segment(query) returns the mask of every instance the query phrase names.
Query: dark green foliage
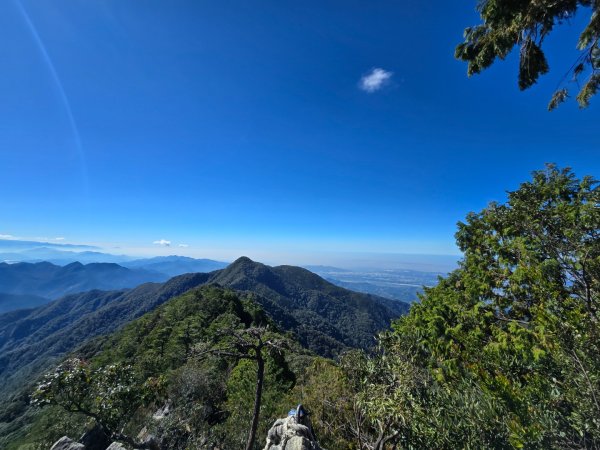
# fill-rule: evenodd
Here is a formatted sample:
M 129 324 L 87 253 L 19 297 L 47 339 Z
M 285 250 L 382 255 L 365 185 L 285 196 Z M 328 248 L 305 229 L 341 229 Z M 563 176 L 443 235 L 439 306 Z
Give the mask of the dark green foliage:
M 552 110 L 559 106 L 562 103 L 569 97 L 567 89 L 563 88 L 556 91 L 553 95 L 549 103 L 548 108 L 550 110 Z
M 49 406 L 45 408 L 42 415 L 38 413 L 32 416 L 32 423 L 28 423 L 26 428 L 18 430 L 12 435 L 12 439 L 2 446 L 3 450 L 47 450 L 51 447 L 47 443 L 54 443 L 64 435 L 77 436 L 81 434 L 81 430 L 88 430 L 87 424 L 88 420 L 85 416 L 79 415 L 75 415 L 66 411 L 62 407 L 56 406 Z M 28 436 L 35 436 L 39 437 L 44 436 L 44 439 L 30 439 L 24 440 Z M 27 442 L 25 446 L 21 444 Z
M 238 439 L 245 440 L 250 424 L 248 412 L 252 410 L 253 389 L 245 389 L 256 382 L 256 371 L 246 362 L 239 362 L 215 355 L 202 353 L 198 349 L 207 342 L 226 345 L 228 337 L 220 332 L 225 328 L 241 330 L 254 326 L 273 325 L 263 311 L 250 301 L 239 297 L 237 293 L 210 286 L 190 291 L 129 324 L 105 341 L 100 353 L 86 362 L 79 360 L 75 370 L 62 371 L 70 382 L 64 384 L 51 374 L 41 382 L 34 398 L 39 402 L 54 403 L 68 406 L 73 399 L 81 406 L 69 409 L 92 411 L 108 430 L 126 429 L 134 437 L 142 426 L 150 427 L 165 443 L 166 448 L 192 448 L 200 442 L 220 443 L 232 440 L 230 448 L 237 448 Z M 293 386 L 294 377 L 282 355 L 267 353 L 263 401 L 263 420 L 260 430 L 264 434 L 268 422 L 272 421 L 278 398 Z M 164 421 L 153 421 L 149 416 L 166 401 L 170 406 L 170 413 Z M 157 386 L 156 380 L 160 381 L 162 395 L 147 396 L 148 386 Z M 37 436 L 30 435 L 26 442 L 49 442 L 48 437 L 41 431 Z M 117 372 L 122 375 L 107 381 L 106 372 Z M 98 394 L 103 390 L 110 394 Z
M 173 412 L 160 422 L 153 425 L 155 432 L 163 437 L 163 443 L 165 450 L 198 447 L 197 442 L 204 440 L 215 442 L 221 434 L 216 425 L 223 422 L 227 415 L 221 405 L 226 395 L 226 380 L 223 374 L 223 361 L 214 360 L 207 362 L 192 359 L 172 373 L 169 385 L 168 397 Z M 247 428 L 242 431 L 247 432 Z
M 577 97 L 577 100 L 582 107 L 588 107 L 591 97 L 595 95 L 600 87 L 600 72 L 593 74 L 582 87 Z
M 108 292 L 94 291 L 65 297 L 49 304 L 32 310 L 17 311 L 0 315 L 0 397 L 4 399 L 0 407 L 0 447 L 11 441 L 26 430 L 32 418 L 32 411 L 27 410 L 29 394 L 33 391 L 35 381 L 43 372 L 59 362 L 64 355 L 87 342 L 85 351 L 93 353 L 102 341 L 87 341 L 111 332 L 169 299 L 205 282 L 207 274 L 192 274 L 176 277 L 163 285 L 149 283 L 129 291 L 116 291 Z
M 590 12 L 590 21 L 581 34 L 577 46 L 581 53 L 579 58 L 568 71 L 567 76 L 572 73 L 575 82 L 586 71 L 589 77 L 576 98 L 581 108 L 587 107 L 598 86 L 597 78 L 600 67 L 600 52 L 599 48 L 600 30 L 600 4 L 593 0 L 561 0 L 555 1 L 519 0 L 484 0 L 478 3 L 478 10 L 481 14 L 482 24 L 465 29 L 463 42 L 456 47 L 455 57 L 468 63 L 468 76 L 479 73 L 490 66 L 497 58 L 504 59 L 516 45 L 520 48 L 519 78 L 519 88 L 523 90 L 535 84 L 539 77 L 549 71 L 549 66 L 542 48 L 545 38 L 557 25 L 569 20 L 578 11 Z M 549 111 L 554 109 L 568 97 L 568 90 L 562 87 L 553 96 L 548 106 Z
M 347 372 L 333 361 L 321 358 L 316 358 L 311 365 L 301 372 L 297 384 L 289 396 L 289 404 L 300 401 L 309 410 L 311 423 L 320 445 L 324 448 L 341 450 L 355 448 L 358 441 L 357 431 L 364 419 L 357 407 L 357 391 L 353 388 Z
M 519 71 L 519 88 L 522 90 L 529 88 L 535 83 L 539 76 L 548 72 L 550 70 L 545 56 L 541 49 L 532 39 L 528 38 L 521 46 L 520 64 Z
M 568 169 L 560 170 L 551 165 L 509 195 L 507 204 L 493 204 L 459 224 L 457 241 L 464 255 L 461 267 L 433 288 L 427 288 L 420 304 L 413 305 L 409 314 L 395 323 L 392 331 L 380 336 L 381 353 L 350 365 L 347 373 L 358 373 L 358 394 L 370 424 L 365 433 L 375 435 L 378 427 L 395 442 L 406 448 L 598 448 L 600 444 L 600 328 L 597 321 L 600 296 L 600 189 L 592 178 L 577 179 Z
M 154 311 L 125 326 L 122 331 L 108 338 L 103 345 L 104 350 L 94 360 L 102 366 L 110 361 L 133 358 L 135 355 L 136 365 L 144 377 L 154 376 L 182 365 L 192 353 L 193 346 L 206 337 L 207 332 L 213 331 L 229 319 L 239 322 L 240 318 L 248 325 L 253 318 L 244 310 L 241 302 L 234 293 L 224 292 L 221 296 L 218 287 L 208 289 L 191 291 L 183 296 L 175 299 Z
M 227 381 L 227 401 L 224 408 L 231 414 L 222 426 L 224 442 L 227 448 L 243 448 L 247 440 L 249 425 L 252 421 L 252 416 L 256 379 L 256 364 L 252 361 L 242 359 L 233 369 Z M 285 411 L 281 409 L 280 399 L 285 397 L 295 382 L 295 375 L 289 371 L 286 363 L 282 360 L 269 358 L 265 367 L 265 375 L 264 384 L 266 388 L 263 392 L 259 423 L 257 434 L 258 438 L 257 445 L 261 447 L 264 439 L 275 418 L 283 415 Z

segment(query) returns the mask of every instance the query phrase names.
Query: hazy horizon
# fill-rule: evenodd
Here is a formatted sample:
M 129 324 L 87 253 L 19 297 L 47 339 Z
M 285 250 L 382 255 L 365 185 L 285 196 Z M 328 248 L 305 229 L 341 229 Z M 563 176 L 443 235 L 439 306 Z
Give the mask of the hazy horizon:
M 297 251 L 293 252 L 244 249 L 214 249 L 189 247 L 183 248 L 164 244 L 139 248 L 116 246 L 104 246 L 93 243 L 84 243 L 66 242 L 62 239 L 59 240 L 9 237 L 0 237 L 0 253 L 7 252 L 5 246 L 9 244 L 18 245 L 22 242 L 35 243 L 41 247 L 48 246 L 62 252 L 98 252 L 118 256 L 149 258 L 157 256 L 183 256 L 210 259 L 226 262 L 231 262 L 240 257 L 245 256 L 262 263 L 273 265 L 322 266 L 330 266 L 347 269 L 411 270 L 433 272 L 446 272 L 454 268 L 461 255 L 437 255 L 431 254 L 352 251 L 328 251 L 322 250 L 317 252 Z M 21 247 L 17 247 L 17 252 L 21 251 Z M 30 248 L 23 244 L 23 248 Z

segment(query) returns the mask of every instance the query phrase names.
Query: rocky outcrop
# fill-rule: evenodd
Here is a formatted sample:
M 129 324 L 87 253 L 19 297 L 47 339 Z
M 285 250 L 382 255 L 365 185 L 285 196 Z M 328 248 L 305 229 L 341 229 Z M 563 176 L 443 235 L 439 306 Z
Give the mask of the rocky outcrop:
M 303 420 L 294 415 L 291 415 L 284 419 L 278 419 L 269 430 L 266 443 L 264 450 L 323 450 L 317 442 L 312 431 L 309 423 L 302 424 Z
M 126 450 L 126 447 L 117 442 L 113 442 L 106 450 Z
M 50 450 L 86 450 L 84 445 L 74 441 L 66 436 L 63 436 L 52 446 Z
M 152 418 L 157 421 L 159 421 L 165 418 L 170 414 L 171 410 L 171 403 L 172 402 L 168 401 L 160 408 L 153 414 Z

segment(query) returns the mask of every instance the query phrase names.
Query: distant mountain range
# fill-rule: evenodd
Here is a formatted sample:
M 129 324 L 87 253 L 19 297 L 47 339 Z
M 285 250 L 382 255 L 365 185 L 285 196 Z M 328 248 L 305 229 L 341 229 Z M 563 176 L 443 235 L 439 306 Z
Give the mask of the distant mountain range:
M 28 308 L 38 306 L 62 295 L 94 289 L 110 290 L 136 286 L 146 282 L 160 282 L 172 277 L 186 273 L 204 273 L 222 269 L 228 263 L 206 259 L 198 259 L 173 255 L 169 256 L 133 260 L 122 262 L 118 265 L 114 263 L 89 263 L 84 265 L 71 263 L 62 268 L 55 263 L 28 263 L 0 264 L 0 313 L 20 308 Z M 417 300 L 417 294 L 422 291 L 422 286 L 434 286 L 437 282 L 437 278 L 441 273 L 422 272 L 407 270 L 350 270 L 327 266 L 306 266 L 311 270 L 335 285 L 355 291 L 372 294 L 390 299 L 411 302 Z M 86 255 L 93 259 L 92 255 L 105 255 L 97 252 L 72 252 L 73 257 Z
M 121 264 L 125 267 L 132 269 L 142 269 L 167 275 L 171 277 L 187 273 L 204 273 L 225 268 L 228 263 L 206 259 L 198 259 L 187 257 L 171 255 L 171 256 L 157 257 L 145 259 L 140 259 L 126 262 Z
M 7 251 L 0 246 L 0 262 L 7 262 L 11 263 L 18 262 L 50 262 L 59 265 L 65 265 L 73 262 L 90 263 L 121 263 L 132 260 L 132 258 L 124 255 L 115 255 L 94 251 L 75 251 L 59 249 L 43 246 L 33 248 L 29 248 L 21 251 Z
M 334 285 L 305 269 L 292 266 L 270 267 L 242 257 L 224 269 L 208 273 L 187 274 L 175 277 L 164 283 L 147 283 L 130 290 L 102 291 L 95 290 L 66 296 L 35 309 L 14 311 L 0 315 L 0 387 L 7 370 L 12 373 L 40 357 L 56 357 L 72 349 L 92 337 L 108 333 L 173 297 L 200 285 L 213 284 L 255 294 L 256 300 L 284 329 L 293 331 L 306 346 L 320 354 L 331 356 L 349 347 L 370 347 L 374 333 L 389 326 L 391 320 L 408 311 L 408 304 L 371 295 L 351 291 Z
M 0 239 L 0 262 L 39 262 L 46 261 L 61 265 L 67 264 L 77 261 L 84 263 L 99 262 L 120 262 L 128 258 L 100 253 L 98 248 L 94 246 L 47 242 L 34 241 L 10 239 Z
M 445 274 L 456 266 L 456 256 L 418 255 L 397 255 L 393 261 L 387 261 L 384 257 L 380 268 L 374 261 L 351 258 L 354 269 L 342 268 L 326 265 L 308 265 L 304 267 L 337 285 L 349 289 L 407 302 L 416 301 L 423 286 L 432 286 L 437 284 L 437 277 Z M 32 241 L 0 240 L 0 262 L 50 262 L 57 265 L 67 265 L 76 261 L 84 264 L 95 263 L 115 263 L 131 269 L 139 269 L 162 274 L 166 277 L 171 277 L 186 273 L 209 272 L 226 267 L 228 263 L 206 259 L 198 259 L 174 255 L 140 259 L 125 255 L 117 255 L 99 252 L 97 247 Z M 155 281 L 155 278 L 147 278 L 143 281 Z
M 0 315 L 0 398 L 11 398 L 0 411 L 0 436 L 9 433 L 21 427 L 19 419 L 26 408 L 29 385 L 35 381 L 39 374 L 63 356 L 84 344 L 88 346 L 100 345 L 104 336 L 172 298 L 198 286 L 212 284 L 250 293 L 281 328 L 290 332 L 308 348 L 323 356 L 333 356 L 348 348 L 367 348 L 374 344 L 374 333 L 389 327 L 391 320 L 408 311 L 408 304 L 371 295 L 354 292 L 334 285 L 305 269 L 292 266 L 270 267 L 242 257 L 226 268 L 209 273 L 186 274 L 171 279 L 163 284 L 147 283 L 130 290 L 120 290 L 107 292 L 93 291 L 67 296 L 34 309 L 14 311 Z
M 228 263 L 204 259 L 198 259 L 181 256 L 168 256 L 142 259 L 122 254 L 118 255 L 100 252 L 98 247 L 86 245 L 67 244 L 46 242 L 0 239 L 0 262 L 14 263 L 19 262 L 50 262 L 57 265 L 65 265 L 75 262 L 86 264 L 91 263 L 117 263 L 125 267 L 134 268 L 142 268 L 146 265 L 153 265 L 157 272 L 172 276 L 184 273 L 215 270 L 225 267 Z
M 65 295 L 94 289 L 111 290 L 135 287 L 146 282 L 163 282 L 170 278 L 184 273 L 209 272 L 226 267 L 227 263 L 204 259 L 198 259 L 176 256 L 168 256 L 130 261 L 121 265 L 114 263 L 96 263 L 82 264 L 76 261 L 63 266 L 48 262 L 30 263 L 0 263 L 0 313 L 21 308 L 28 308 L 38 306 Z
M 97 289 L 110 290 L 133 287 L 149 281 L 163 282 L 169 277 L 161 273 L 148 271 L 144 269 L 129 269 L 113 263 L 92 263 L 84 265 L 78 262 L 71 263 L 65 266 L 60 266 L 47 262 L 39 263 L 18 263 L 12 264 L 0 263 L 0 312 L 7 311 L 17 306 L 21 308 L 26 307 L 37 306 L 48 301 L 68 294 Z M 14 295 L 22 296 L 23 304 L 17 305 L 19 298 Z M 5 297 L 12 294 L 14 297 Z

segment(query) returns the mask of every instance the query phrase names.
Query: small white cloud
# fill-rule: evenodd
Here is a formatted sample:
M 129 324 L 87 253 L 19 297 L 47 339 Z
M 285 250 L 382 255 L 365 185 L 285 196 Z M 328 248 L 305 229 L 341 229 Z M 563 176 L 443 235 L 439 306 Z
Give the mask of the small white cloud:
M 155 244 L 163 246 L 168 247 L 171 245 L 171 241 L 163 239 L 159 239 L 161 240 L 154 241 L 153 244 Z
M 56 241 L 63 241 L 66 239 L 63 237 L 57 237 L 53 239 Z
M 15 239 L 15 237 L 11 235 L 7 234 L 0 234 L 0 239 L 8 240 L 13 239 Z
M 178 247 L 183 248 L 187 248 L 190 246 L 187 244 L 180 243 L 179 245 L 178 243 Z
M 373 68 L 370 73 L 362 77 L 359 84 L 360 88 L 368 93 L 372 93 L 378 91 L 388 83 L 392 77 L 393 73 L 380 68 Z

